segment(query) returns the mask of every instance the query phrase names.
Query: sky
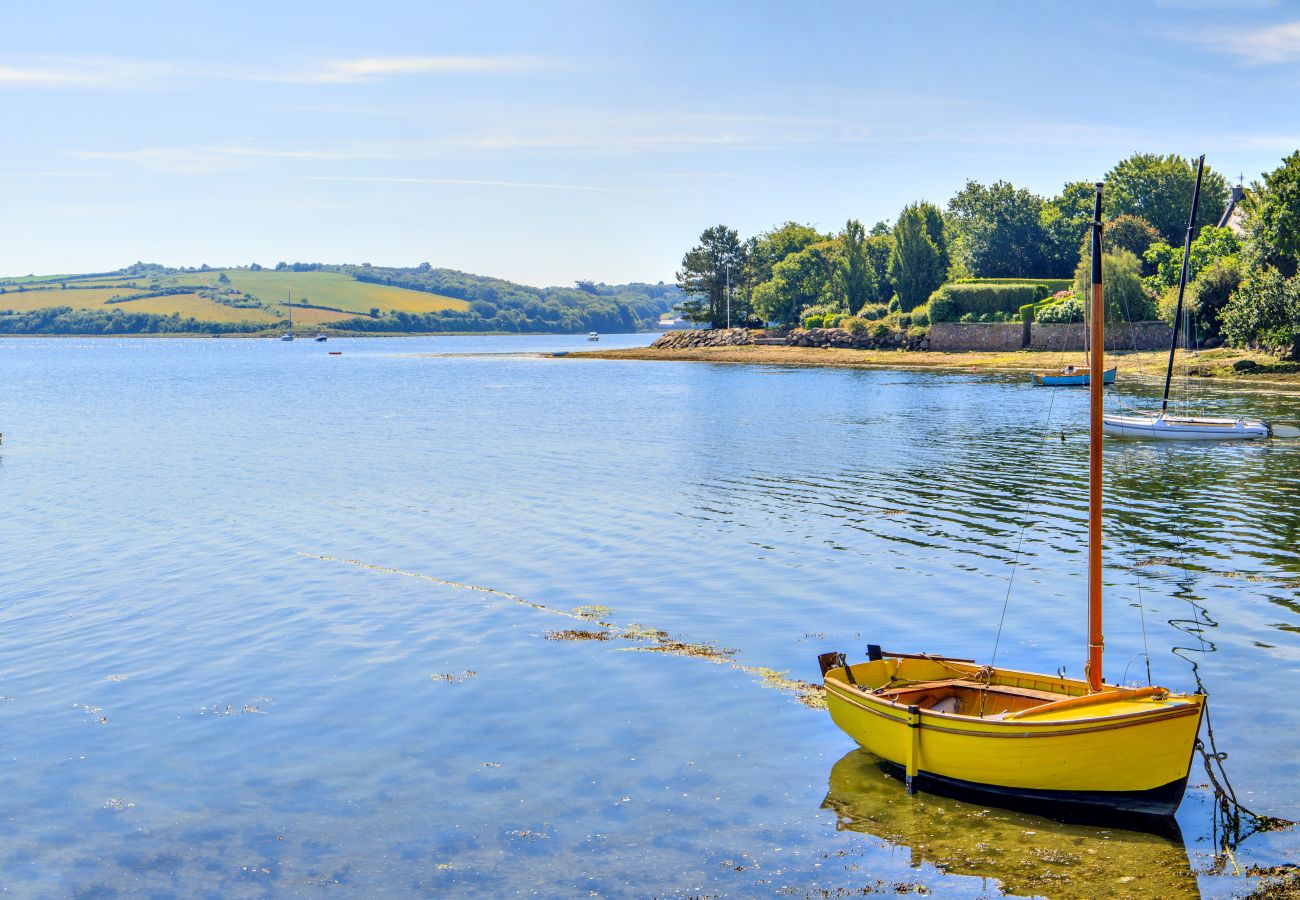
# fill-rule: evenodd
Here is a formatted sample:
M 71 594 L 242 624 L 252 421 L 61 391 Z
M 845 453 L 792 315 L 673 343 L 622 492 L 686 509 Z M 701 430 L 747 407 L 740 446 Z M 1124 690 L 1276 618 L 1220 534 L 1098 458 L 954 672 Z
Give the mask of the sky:
M 0 275 L 105 271 L 141 260 L 169 265 L 273 265 L 281 260 L 415 266 L 421 262 L 538 285 L 672 280 L 683 254 L 706 228 L 722 222 L 748 237 L 790 219 L 833 231 L 854 217 L 871 226 L 921 198 L 943 205 L 968 181 L 1005 180 L 1049 196 L 1068 181 L 1095 180 L 1133 151 L 1206 155 L 1209 166 L 1249 182 L 1300 147 L 1300 4 L 1259 0 L 1126 0 L 1122 2 L 705 2 L 398 2 L 65 2 L 11 3 L 0 9 L 0 204 Z

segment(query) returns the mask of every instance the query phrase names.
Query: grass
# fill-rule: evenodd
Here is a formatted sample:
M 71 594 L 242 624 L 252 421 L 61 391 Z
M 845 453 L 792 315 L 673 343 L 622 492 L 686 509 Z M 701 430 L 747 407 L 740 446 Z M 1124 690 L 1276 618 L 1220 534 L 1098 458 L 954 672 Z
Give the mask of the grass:
M 446 309 L 464 310 L 468 308 L 467 301 L 407 289 L 355 281 L 348 274 L 333 272 L 292 272 L 233 270 L 214 271 L 201 273 L 186 273 L 179 277 L 189 283 L 208 283 L 218 287 L 218 277 L 223 271 L 230 280 L 231 287 L 256 297 L 266 303 L 282 306 L 291 292 L 295 303 L 303 302 L 367 314 L 373 307 L 385 312 L 394 311 L 417 313 L 434 312 Z
M 191 317 L 200 321 L 224 323 L 243 322 L 265 323 L 269 326 L 279 321 L 279 317 L 266 310 L 257 308 L 240 308 L 223 305 L 194 293 L 188 293 L 148 298 L 111 305 L 108 309 L 120 309 L 124 311 L 168 315 L 174 312 L 184 317 Z
M 66 306 L 76 309 L 99 308 L 103 307 L 105 301 L 115 297 L 128 296 L 139 291 L 129 287 L 99 287 L 81 290 L 44 289 L 19 292 L 10 290 L 0 296 L 0 310 L 9 309 L 16 311 L 27 311 L 51 307 Z

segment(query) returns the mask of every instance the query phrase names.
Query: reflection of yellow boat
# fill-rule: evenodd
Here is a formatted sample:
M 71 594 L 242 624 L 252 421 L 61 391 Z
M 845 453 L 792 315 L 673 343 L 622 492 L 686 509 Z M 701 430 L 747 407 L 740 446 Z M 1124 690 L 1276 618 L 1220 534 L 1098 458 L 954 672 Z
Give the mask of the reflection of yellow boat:
M 942 797 L 921 796 L 899 803 L 898 784 L 870 754 L 855 749 L 836 763 L 830 772 L 828 793 L 823 806 L 836 812 L 840 829 L 862 833 L 911 850 L 913 865 L 930 864 L 946 873 L 996 879 L 1004 892 L 1021 895 L 1192 898 L 1200 895 L 1182 839 L 1175 830 L 1168 836 L 1114 829 L 1103 832 L 1085 826 L 1064 824 L 1022 813 L 987 809 Z
M 1047 806 L 1059 814 L 1172 816 L 1182 798 L 1204 706 L 1204 695 L 1178 695 L 1154 686 L 1129 689 L 1102 682 L 1102 383 L 1096 379 L 1090 386 L 1090 428 L 1088 554 L 1088 652 L 1085 681 L 978 666 L 970 662 L 913 654 L 882 654 L 877 646 L 869 648 L 867 662 L 849 666 L 840 652 L 821 655 L 829 711 L 836 724 L 863 747 L 904 770 L 909 787 L 959 794 L 975 793 L 1010 806 Z M 1096 191 L 1092 240 L 1091 371 L 1104 371 L 1101 254 L 1101 184 Z

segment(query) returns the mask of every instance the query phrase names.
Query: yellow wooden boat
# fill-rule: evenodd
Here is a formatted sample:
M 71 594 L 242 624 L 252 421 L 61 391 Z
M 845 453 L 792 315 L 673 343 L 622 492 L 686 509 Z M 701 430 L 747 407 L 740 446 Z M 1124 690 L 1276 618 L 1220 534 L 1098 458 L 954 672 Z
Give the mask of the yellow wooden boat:
M 1091 383 L 1088 575 L 1089 618 L 1086 681 L 976 665 L 973 661 L 923 654 L 886 653 L 870 645 L 866 662 L 848 665 L 840 652 L 820 656 L 829 710 L 834 722 L 864 748 L 903 771 L 909 789 L 993 799 L 996 803 L 1055 814 L 1171 816 L 1182 799 L 1204 707 L 1204 695 L 1174 693 L 1156 686 L 1129 688 L 1105 683 L 1102 676 L 1102 382 Z M 1091 371 L 1104 371 L 1100 209 L 1102 186 L 1097 184 L 1092 234 Z

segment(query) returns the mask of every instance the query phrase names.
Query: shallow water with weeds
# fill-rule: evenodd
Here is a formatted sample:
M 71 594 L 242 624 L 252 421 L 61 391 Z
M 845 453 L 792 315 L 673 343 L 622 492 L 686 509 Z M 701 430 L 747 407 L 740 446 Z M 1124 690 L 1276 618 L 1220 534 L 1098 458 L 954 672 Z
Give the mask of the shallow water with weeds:
M 990 375 L 553 359 L 544 353 L 588 346 L 581 336 L 330 341 L 0 340 L 0 622 L 0 885 L 18 894 L 403 895 L 796 896 L 1230 896 L 1251 891 L 1257 874 L 1300 862 L 1300 834 L 1281 829 L 1225 844 L 1199 762 L 1173 836 L 1071 825 L 905 792 L 828 721 L 817 685 L 816 654 L 835 649 L 861 660 L 867 642 L 989 660 L 1013 563 L 1017 563 L 997 663 L 1079 675 L 1083 656 L 1085 395 Z M 1107 677 L 1145 682 L 1144 631 L 1154 680 L 1178 690 L 1206 686 L 1219 751 L 1240 801 L 1260 814 L 1300 818 L 1299 710 L 1282 701 L 1300 679 L 1300 441 L 1229 447 L 1107 445 Z M 1300 394 L 1218 388 L 1205 396 L 1221 409 L 1300 423 Z M 1154 389 L 1120 382 L 1135 404 Z

